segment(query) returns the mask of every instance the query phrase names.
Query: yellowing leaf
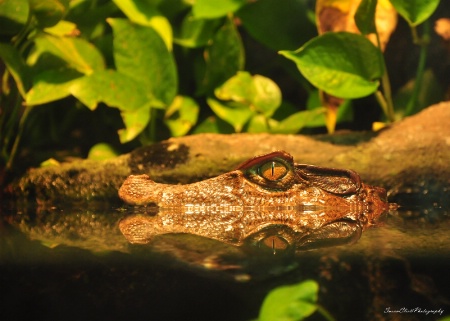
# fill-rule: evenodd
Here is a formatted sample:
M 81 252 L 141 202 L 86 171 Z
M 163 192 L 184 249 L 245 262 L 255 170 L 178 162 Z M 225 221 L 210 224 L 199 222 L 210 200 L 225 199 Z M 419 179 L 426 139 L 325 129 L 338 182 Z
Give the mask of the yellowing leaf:
M 341 31 L 345 31 L 355 33 L 361 33 L 356 25 L 354 17 L 361 2 L 361 0 L 317 0 L 316 5 L 316 15 L 319 34 L 330 31 L 336 32 Z M 388 0 L 379 0 L 376 8 L 375 19 L 375 24 L 380 38 L 381 48 L 383 51 L 392 33 L 395 28 L 397 23 L 397 15 L 395 10 Z M 376 46 L 377 44 L 375 35 L 369 35 L 368 37 Z

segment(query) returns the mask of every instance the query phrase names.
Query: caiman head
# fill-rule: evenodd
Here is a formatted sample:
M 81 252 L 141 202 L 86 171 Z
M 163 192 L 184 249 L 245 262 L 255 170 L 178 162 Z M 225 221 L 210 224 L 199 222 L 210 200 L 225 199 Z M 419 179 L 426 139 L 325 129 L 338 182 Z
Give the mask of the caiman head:
M 386 198 L 386 192 L 383 188 L 364 185 L 357 173 L 351 170 L 328 168 L 302 164 L 295 164 L 291 155 L 283 151 L 276 151 L 268 154 L 252 158 L 238 166 L 235 170 L 210 179 L 188 185 L 171 185 L 155 183 L 146 175 L 132 175 L 126 179 L 119 191 L 119 196 L 126 202 L 133 205 L 150 205 L 158 207 L 158 211 L 151 215 L 140 214 L 127 217 L 120 222 L 119 226 L 122 232 L 131 243 L 149 243 L 154 236 L 169 233 L 188 233 L 210 238 L 238 246 L 253 246 L 280 250 L 289 249 L 302 250 L 351 242 L 359 239 L 363 229 L 375 224 L 377 220 L 389 207 Z

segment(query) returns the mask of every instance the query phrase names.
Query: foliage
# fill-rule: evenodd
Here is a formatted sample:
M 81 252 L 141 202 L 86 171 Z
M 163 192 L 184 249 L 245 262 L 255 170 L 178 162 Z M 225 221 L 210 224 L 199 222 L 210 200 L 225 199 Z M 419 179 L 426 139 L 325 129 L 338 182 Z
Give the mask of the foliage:
M 93 112 L 104 106 L 111 108 L 98 125 L 113 126 L 119 144 L 144 144 L 169 136 L 181 136 L 189 133 L 212 132 L 226 133 L 243 132 L 296 133 L 306 127 L 316 127 L 348 118 L 351 99 L 375 93 L 388 116 L 392 119 L 392 106 L 386 68 L 379 46 L 374 45 L 361 35 L 347 32 L 324 33 L 315 38 L 314 12 L 306 0 L 257 0 L 219 0 L 212 2 L 208 0 L 7 0 L 0 2 L 0 56 L 5 68 L 2 77 L 0 124 L 1 162 L 10 170 L 22 137 L 32 137 L 33 141 L 45 140 L 44 136 L 34 136 L 48 119 L 53 119 L 50 108 L 64 108 L 79 111 L 84 106 Z M 246 70 L 245 62 L 257 59 L 259 53 L 244 46 L 243 38 L 249 36 L 275 54 L 266 65 L 290 74 L 309 98 L 304 102 L 292 101 L 285 97 L 275 79 L 271 78 L 273 70 L 257 73 Z M 405 1 L 393 0 L 392 4 L 411 26 L 417 36 L 416 26 L 427 20 L 440 1 L 423 0 Z M 363 0 L 356 15 L 357 25 L 363 34 L 376 33 L 375 14 L 376 0 Z M 327 106 L 320 98 L 324 92 L 346 99 L 339 109 L 337 118 L 326 118 Z M 419 63 L 417 80 L 411 93 L 406 114 L 416 111 L 415 103 L 424 73 L 424 65 Z M 69 120 L 50 122 L 54 138 L 70 124 Z M 287 60 L 276 58 L 276 51 L 296 63 L 302 75 L 295 74 Z M 49 112 L 39 118 L 41 106 Z M 418 38 L 417 42 L 425 48 L 426 42 Z M 67 111 L 67 118 L 75 112 Z M 312 88 L 305 78 L 317 88 Z M 91 146 L 100 142 L 92 141 Z M 346 0 L 353 3 L 359 0 Z
M 317 311 L 323 315 L 326 320 L 335 320 L 328 312 L 317 304 L 319 286 L 314 280 L 307 280 L 297 284 L 286 286 L 281 286 L 271 290 L 264 300 L 260 310 L 258 321 L 298 321 L 303 320 Z

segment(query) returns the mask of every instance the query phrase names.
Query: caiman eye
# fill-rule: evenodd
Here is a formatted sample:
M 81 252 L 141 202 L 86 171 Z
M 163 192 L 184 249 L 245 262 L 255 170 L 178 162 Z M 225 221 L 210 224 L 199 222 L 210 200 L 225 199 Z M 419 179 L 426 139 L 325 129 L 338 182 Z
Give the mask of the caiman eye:
M 268 191 L 285 191 L 292 187 L 296 179 L 296 174 L 292 156 L 282 151 L 278 151 L 252 158 L 237 167 L 237 170 L 241 170 L 247 180 L 260 186 Z
M 270 181 L 277 181 L 281 179 L 287 174 L 288 170 L 284 164 L 277 161 L 272 161 L 264 164 L 260 167 L 258 169 L 258 174 L 264 178 Z

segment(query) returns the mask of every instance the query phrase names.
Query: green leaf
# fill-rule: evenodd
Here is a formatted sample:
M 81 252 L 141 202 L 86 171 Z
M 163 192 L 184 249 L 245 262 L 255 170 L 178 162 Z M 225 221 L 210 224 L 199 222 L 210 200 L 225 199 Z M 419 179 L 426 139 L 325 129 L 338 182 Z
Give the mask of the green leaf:
M 145 89 L 137 82 L 133 79 L 127 76 L 113 70 L 103 70 L 82 78 L 70 85 L 70 93 L 73 95 L 89 108 L 93 111 L 101 101 L 111 107 L 115 107 L 123 111 L 128 111 L 132 112 L 138 109 L 145 107 L 149 108 L 152 104 Z
M 183 96 L 177 96 L 173 101 L 166 111 L 165 116 L 164 122 L 169 128 L 171 132 L 172 136 L 177 137 L 182 136 L 188 133 L 191 128 L 196 124 L 198 116 L 199 110 L 200 109 L 197 103 L 191 98 Z
M 217 116 L 232 125 L 236 132 L 241 132 L 244 125 L 252 116 L 253 112 L 245 105 L 233 102 L 226 103 L 222 103 L 214 99 L 210 98 L 206 100 L 208 104 Z
M 206 133 L 215 133 L 230 134 L 234 132 L 234 131 L 233 127 L 226 122 L 221 119 L 214 116 L 210 116 L 198 125 L 197 125 L 193 131 L 193 134 Z
M 246 126 L 246 132 L 253 133 L 265 133 L 269 132 L 271 128 L 276 122 L 275 120 L 267 119 L 264 115 L 260 114 L 255 114 L 250 119 L 247 125 Z
M 280 54 L 295 62 L 298 68 L 305 78 L 317 87 L 332 95 L 342 98 L 358 98 L 366 96 L 376 91 L 379 85 L 378 79 L 383 75 L 384 71 L 382 58 L 378 50 L 371 42 L 361 35 L 345 32 L 339 32 L 337 33 L 329 32 L 313 39 L 307 43 L 297 51 L 280 51 Z
M 35 40 L 37 54 L 36 52 L 37 57 L 45 53 L 49 53 L 59 58 L 64 61 L 72 68 L 84 74 L 91 74 L 96 70 L 100 70 L 104 69 L 105 65 L 103 57 L 95 46 L 83 39 L 71 37 L 59 37 L 48 34 L 41 33 Z
M 25 100 L 26 104 L 29 106 L 39 105 L 64 98 L 71 94 L 70 89 L 74 82 L 83 75 L 73 69 L 67 69 L 51 70 L 42 72 L 34 76 L 32 88 L 26 93 Z
M 142 132 L 150 121 L 151 109 L 149 106 L 145 106 L 139 109 L 131 111 L 122 111 L 121 115 L 126 128 L 118 131 L 119 136 L 121 143 L 129 142 Z
M 107 19 L 113 29 L 114 39 L 114 57 L 117 70 L 122 74 L 136 81 L 143 88 L 148 92 L 148 96 L 153 106 L 163 107 L 169 105 L 175 97 L 177 90 L 177 73 L 175 63 L 172 55 L 168 50 L 159 34 L 152 28 L 133 24 L 129 21 L 124 19 Z
M 144 0 L 113 0 L 114 2 L 121 10 L 131 21 L 144 26 L 148 26 L 154 28 L 158 33 L 164 41 L 168 49 L 172 51 L 172 29 L 170 24 L 166 17 L 163 16 L 157 9 L 155 5 L 148 1 Z
M 193 13 L 195 17 L 200 18 L 205 18 L 209 19 L 221 17 L 233 12 L 237 10 L 247 2 L 247 0 L 213 0 L 215 1 L 207 0 L 196 0 L 193 6 Z
M 29 87 L 28 79 L 29 79 L 28 75 L 29 71 L 26 65 L 17 49 L 10 45 L 2 43 L 0 43 L 0 57 L 13 77 L 16 83 L 18 89 L 23 98 L 25 94 Z
M 200 19 L 196 18 L 189 14 L 184 19 L 181 26 L 181 30 L 179 36 L 174 39 L 174 42 L 182 46 L 190 48 L 195 48 L 205 46 L 208 42 L 213 36 L 220 24 L 223 19 Z
M 439 5 L 440 0 L 391 0 L 392 4 L 400 15 L 412 26 L 416 26 L 420 24 L 429 18 Z
M 318 90 L 314 90 L 309 94 L 306 105 L 306 109 L 312 112 L 316 111 L 320 111 L 318 116 L 310 119 L 305 127 L 321 127 L 326 126 L 326 108 L 322 104 Z M 345 100 L 339 107 L 337 111 L 337 123 L 346 121 L 350 122 L 353 121 L 353 110 L 351 100 Z
M 259 321 L 296 321 L 301 320 L 313 314 L 318 309 L 316 304 L 318 293 L 318 283 L 312 280 L 308 280 L 301 283 L 289 286 L 283 286 L 273 289 L 265 298 L 260 310 Z
M 93 160 L 102 160 L 111 159 L 117 156 L 118 154 L 111 145 L 104 143 L 99 143 L 95 145 L 89 150 L 88 157 L 86 158 Z
M 217 31 L 210 44 L 206 49 L 205 54 L 206 70 L 203 82 L 203 88 L 202 92 L 209 92 L 228 79 L 236 74 L 239 70 L 243 69 L 244 63 L 244 49 L 238 31 L 231 20 L 227 19 L 226 23 Z
M 4 0 L 0 2 L 0 35 L 14 35 L 18 33 L 24 26 L 26 24 L 29 13 L 29 4 L 28 0 Z
M 69 8 L 69 4 L 70 0 L 29 0 L 30 6 L 39 26 L 42 28 L 50 27 L 56 25 L 59 21 L 63 19 Z
M 55 36 L 71 36 L 79 34 L 76 24 L 73 23 L 69 21 L 61 20 L 54 26 L 47 28 L 44 29 L 45 32 Z
M 226 101 L 232 101 L 240 103 L 247 106 L 247 108 L 259 113 L 264 114 L 265 117 L 270 117 L 281 104 L 281 92 L 279 88 L 271 79 L 258 75 L 251 76 L 250 73 L 243 71 L 239 71 L 237 74 L 229 79 L 214 91 L 217 98 Z
M 274 127 L 271 130 L 272 133 L 289 134 L 295 134 L 305 127 L 312 127 L 311 125 L 315 123 L 319 119 L 321 119 L 324 126 L 324 116 L 326 112 L 326 108 L 317 108 L 313 110 L 307 110 L 298 112 L 291 115 L 281 121 Z
M 267 117 L 271 117 L 278 107 L 280 106 L 282 99 L 281 91 L 275 82 L 268 78 L 260 75 L 255 75 L 253 76 L 255 91 L 253 101 L 253 105 L 257 111 L 264 114 Z
M 257 1 L 252 1 L 240 9 L 236 14 L 240 19 L 245 29 L 254 38 L 263 44 L 274 50 L 293 50 L 313 37 L 317 35 L 316 27 L 308 18 L 308 11 L 312 11 L 307 6 L 306 1 L 290 0 L 259 0 Z
M 377 0 L 362 0 L 356 12 L 355 17 L 355 22 L 358 28 L 362 34 L 366 35 L 372 33 L 376 33 L 375 16 L 376 9 L 377 5 Z
M 214 92 L 217 98 L 226 101 L 231 100 L 245 104 L 250 105 L 254 99 L 255 93 L 255 88 L 253 78 L 249 72 L 243 71 L 239 71 L 236 75 L 230 78 L 224 83 L 219 87 L 216 88 Z

